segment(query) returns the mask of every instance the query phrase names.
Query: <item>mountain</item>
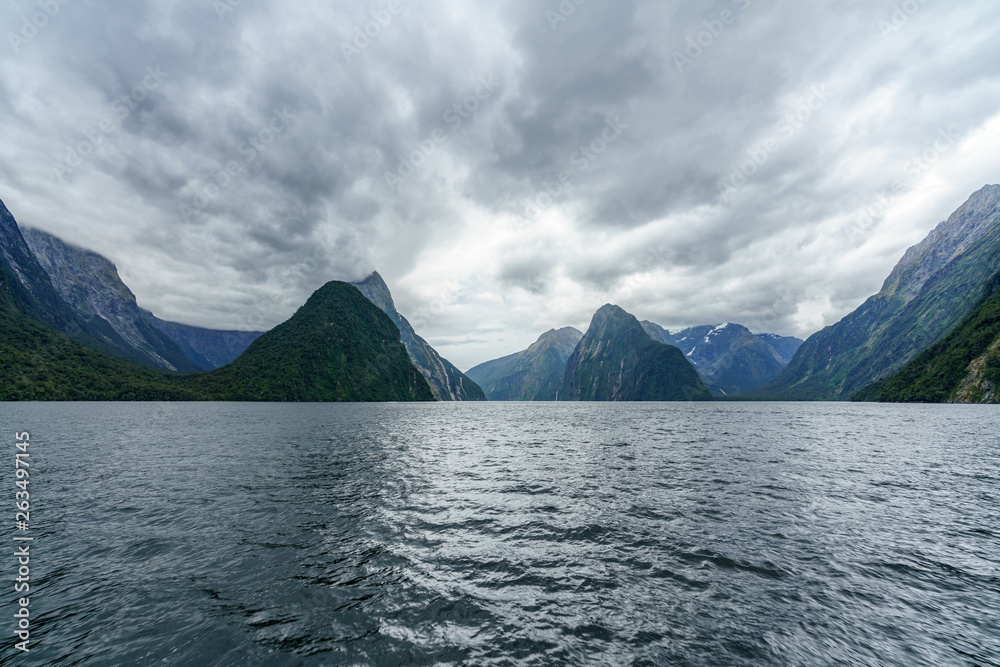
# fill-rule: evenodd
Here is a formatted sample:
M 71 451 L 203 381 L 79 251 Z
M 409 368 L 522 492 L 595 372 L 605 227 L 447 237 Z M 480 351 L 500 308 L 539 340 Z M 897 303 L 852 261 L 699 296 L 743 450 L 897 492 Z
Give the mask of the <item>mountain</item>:
M 80 326 L 78 319 L 53 286 L 47 274 L 29 248 L 13 216 L 0 200 L 0 270 L 3 274 L 5 288 L 9 294 L 8 305 L 30 318 L 62 332 L 68 332 Z
M 173 340 L 151 325 L 137 305 L 135 296 L 121 280 L 115 265 L 103 256 L 69 244 L 43 231 L 28 228 L 21 231 L 26 243 L 60 295 L 84 319 L 92 321 L 98 318 L 106 322 L 125 345 L 119 351 L 123 357 L 150 367 L 182 372 L 196 372 L 202 369 L 191 361 Z
M 481 364 L 467 371 L 466 375 L 482 387 L 490 401 L 556 401 L 563 384 L 567 361 L 583 337 L 583 333 L 571 327 L 556 330 L 551 330 L 544 334 L 533 344 L 525 350 L 508 356 Z
M 890 402 L 925 402 L 1000 403 L 1000 271 L 989 282 L 982 301 L 952 332 L 923 352 L 893 375 L 870 385 L 854 396 L 855 400 Z
M 435 351 L 426 341 L 416 334 L 409 322 L 396 311 L 391 294 L 385 282 L 376 271 L 362 281 L 353 284 L 364 296 L 387 315 L 396 325 L 411 360 L 427 381 L 436 399 L 443 401 L 483 401 L 488 400 L 482 389 L 473 381 Z
M 594 316 L 587 332 L 567 362 L 562 393 L 566 400 L 595 401 L 662 401 L 711 400 L 711 395 L 695 368 L 678 348 L 653 340 L 635 317 L 618 307 L 610 304 L 602 307 Z
M 178 376 L 148 369 L 91 349 L 22 313 L 16 306 L 11 274 L 0 270 L 0 401 L 40 401 L 197 400 L 202 397 L 176 383 Z
M 759 387 L 774 378 L 788 362 L 802 341 L 798 339 L 770 334 L 754 334 L 737 323 L 697 327 L 671 332 L 652 322 L 644 321 L 639 324 L 652 340 L 678 347 L 700 374 L 713 393 L 720 395 L 731 395 Z M 566 362 L 583 336 L 582 332 L 570 327 L 547 332 L 526 350 L 481 364 L 467 371 L 467 375 L 483 387 L 489 400 L 511 400 L 544 401 L 556 400 L 557 392 L 562 391 L 565 375 Z
M 761 334 L 755 334 L 757 338 L 769 345 L 782 361 L 783 365 L 787 365 L 804 342 L 803 340 L 795 337 L 789 337 L 771 333 L 765 333 Z
M 8 306 L 30 319 L 67 335 L 91 348 L 120 356 L 127 345 L 105 320 L 96 317 L 88 318 L 76 312 L 59 294 L 46 272 L 29 248 L 13 216 L 0 200 L 0 273 L 6 292 Z
M 742 325 L 730 323 L 694 327 L 671 333 L 653 322 L 642 322 L 643 329 L 655 340 L 678 347 L 701 374 L 715 395 L 732 395 L 756 389 L 776 377 L 786 364 L 802 341 L 798 339 L 768 334 L 755 335 Z
M 31 319 L 70 336 L 87 347 L 153 368 L 186 373 L 216 368 L 236 358 L 261 333 L 214 331 L 161 321 L 137 306 L 134 294 L 121 280 L 114 264 L 101 255 L 69 244 L 43 231 L 29 228 L 21 230 L 7 208 L 0 201 L 0 270 L 10 275 L 11 306 Z
M 89 401 L 174 400 L 197 401 L 434 401 L 428 383 L 412 365 L 393 322 L 347 283 L 330 283 L 317 291 L 291 319 L 258 339 L 237 361 L 213 372 L 183 375 L 147 368 L 86 347 L 21 313 L 15 305 L 10 273 L 0 271 L 0 401 Z
M 971 196 L 969 200 L 918 244 L 908 250 L 883 284 L 881 291 L 839 322 L 811 336 L 776 379 L 748 396 L 753 398 L 791 400 L 847 399 L 872 382 L 893 374 L 921 352 L 939 340 L 967 316 L 982 299 L 989 280 L 1000 264 L 1000 185 L 988 185 Z
M 181 372 L 195 372 L 215 369 L 235 360 L 262 332 L 222 331 L 205 329 L 161 320 L 137 305 L 135 296 L 122 281 L 114 264 L 102 255 L 71 245 L 52 235 L 40 230 L 28 228 L 21 232 L 32 253 L 46 272 L 60 296 L 76 310 L 77 314 L 89 320 L 100 318 L 106 322 L 126 345 L 119 351 L 121 356 L 150 367 Z
M 183 386 L 216 400 L 329 402 L 336 401 L 433 401 L 434 396 L 426 380 L 412 364 L 395 323 L 351 284 L 336 281 L 328 283 L 315 292 L 291 318 L 260 337 L 234 362 L 217 370 L 183 378 Z
M 232 362 L 242 354 L 263 332 L 254 331 L 220 330 L 207 329 L 161 320 L 146 310 L 141 310 L 142 315 L 151 325 L 171 339 L 184 353 L 188 359 L 202 370 L 213 370 Z

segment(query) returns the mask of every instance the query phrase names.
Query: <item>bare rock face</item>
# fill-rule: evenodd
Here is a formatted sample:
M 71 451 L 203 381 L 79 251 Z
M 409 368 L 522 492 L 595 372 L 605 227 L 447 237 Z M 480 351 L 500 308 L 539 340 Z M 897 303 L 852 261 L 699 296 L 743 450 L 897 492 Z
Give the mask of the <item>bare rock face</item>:
M 214 369 L 234 361 L 262 332 L 220 331 L 200 328 L 164 321 L 137 306 L 135 295 L 122 281 L 114 264 L 100 254 L 77 247 L 41 230 L 27 228 L 21 232 L 25 244 L 61 300 L 71 308 L 78 319 L 91 324 L 97 323 L 105 334 L 103 341 L 106 347 L 119 356 L 149 367 L 186 373 Z
M 951 398 L 952 402 L 967 403 L 1000 403 L 1000 383 L 997 378 L 1000 367 L 1000 336 L 990 346 L 987 351 L 972 361 L 968 367 L 968 373 L 955 390 Z
M 28 245 L 14 217 L 2 202 L 0 202 L 0 296 L 16 311 L 34 321 L 44 325 L 59 333 L 67 335 L 87 347 L 130 360 L 137 360 L 131 353 L 131 348 L 104 319 L 78 311 L 64 298 Z
M 908 250 L 886 280 L 881 291 L 839 322 L 813 335 L 803 344 L 787 367 L 772 382 L 755 392 L 755 397 L 785 400 L 848 399 L 872 383 L 895 373 L 919 354 L 946 335 L 976 307 L 983 297 L 991 277 L 1000 265 L 1000 185 L 988 185 L 976 193 L 920 243 Z
M 150 325 L 137 305 L 135 296 L 121 280 L 116 267 L 111 261 L 96 253 L 71 245 L 52 235 L 38 229 L 24 229 L 23 235 L 34 256 L 45 270 L 60 296 L 84 318 L 92 321 L 97 317 L 107 323 L 120 339 L 120 353 L 125 357 L 151 367 L 183 372 L 194 372 L 200 370 L 169 337 Z
M 374 272 L 363 281 L 353 284 L 368 300 L 390 317 L 399 330 L 402 342 L 406 348 L 412 362 L 427 381 L 436 399 L 442 401 L 487 401 L 484 391 L 474 382 L 457 368 L 437 353 L 426 341 L 416 334 L 409 322 L 396 310 L 388 287 L 378 272 Z

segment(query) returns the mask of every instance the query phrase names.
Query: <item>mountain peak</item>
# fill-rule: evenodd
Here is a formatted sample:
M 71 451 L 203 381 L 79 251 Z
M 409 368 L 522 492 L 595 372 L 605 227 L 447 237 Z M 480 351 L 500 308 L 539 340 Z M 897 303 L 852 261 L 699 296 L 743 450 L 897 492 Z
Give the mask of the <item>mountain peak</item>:
M 630 314 L 619 306 L 608 303 L 601 307 L 596 314 L 602 314 L 608 316 L 614 315 L 619 316 L 629 316 Z
M 481 364 L 469 370 L 466 374 L 484 389 L 489 400 L 553 401 L 558 399 L 563 383 L 567 361 L 585 334 L 572 327 L 552 329 L 541 335 L 536 342 L 523 351 Z
M 390 290 L 382 277 L 377 271 L 374 271 L 362 281 L 351 283 L 356 287 L 375 305 L 395 319 L 391 314 L 396 312 Z
M 373 271 L 359 283 L 354 284 L 366 284 L 370 283 L 372 284 L 384 286 L 387 288 L 387 286 L 384 280 L 378 272 L 379 271 Z
M 430 386 L 411 362 L 395 325 L 387 315 L 363 296 L 355 286 L 341 281 L 330 281 L 314 292 L 291 318 L 260 337 L 234 362 L 217 370 L 193 376 L 190 384 L 210 396 L 223 396 L 230 400 L 273 401 L 383 401 L 434 400 Z
M 982 188 L 971 195 L 968 202 L 977 207 L 983 206 L 991 208 L 995 205 L 1000 197 L 1000 184 L 985 184 Z
M 16 222 L 13 216 L 2 200 L 0 200 L 0 229 L 5 227 L 8 229 L 17 227 Z
M 374 271 L 361 281 L 350 283 L 372 303 L 391 319 L 399 331 L 401 340 L 406 348 L 412 362 L 428 382 L 436 398 L 443 401 L 468 400 L 485 400 L 485 396 L 480 388 L 452 364 L 438 354 L 424 339 L 417 335 L 410 323 L 396 310 L 390 290 L 378 271 Z
M 611 304 L 606 304 L 595 312 L 591 322 L 591 328 L 603 326 L 610 322 L 624 322 L 630 320 L 634 320 L 637 326 L 641 326 L 635 317 L 617 305 Z
M 565 327 L 558 329 L 551 329 L 541 335 L 535 342 L 536 345 L 544 342 L 570 338 L 575 338 L 576 342 L 583 337 L 583 333 L 573 327 Z
M 937 225 L 922 241 L 908 249 L 884 282 L 881 293 L 889 296 L 899 294 L 907 303 L 919 293 L 932 275 L 956 258 L 989 237 L 1000 237 L 1000 185 L 987 185 L 976 192 L 946 220 Z
M 566 400 L 603 401 L 619 401 L 710 400 L 711 396 L 694 367 L 677 347 L 653 340 L 634 316 L 618 306 L 606 304 L 595 313 L 590 328 L 567 362 L 562 393 Z

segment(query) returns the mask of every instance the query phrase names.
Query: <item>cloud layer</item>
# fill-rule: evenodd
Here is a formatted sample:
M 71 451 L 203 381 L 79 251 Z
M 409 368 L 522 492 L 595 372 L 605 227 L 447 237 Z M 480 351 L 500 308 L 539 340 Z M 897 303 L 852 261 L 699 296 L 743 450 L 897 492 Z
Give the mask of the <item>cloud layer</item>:
M 586 324 L 596 308 L 609 301 L 669 327 L 735 320 L 759 330 L 805 336 L 847 314 L 876 289 L 900 255 L 981 186 L 1000 179 L 1000 13 L 994 1 L 823 2 L 596 0 L 393 0 L 280 3 L 267 0 L 6 1 L 0 8 L 0 109 L 5 127 L 0 153 L 0 196 L 22 224 L 41 228 L 112 258 L 143 306 L 170 320 L 226 328 L 265 328 L 286 319 L 321 283 L 381 271 L 414 327 L 461 368 L 523 348 L 547 328 Z

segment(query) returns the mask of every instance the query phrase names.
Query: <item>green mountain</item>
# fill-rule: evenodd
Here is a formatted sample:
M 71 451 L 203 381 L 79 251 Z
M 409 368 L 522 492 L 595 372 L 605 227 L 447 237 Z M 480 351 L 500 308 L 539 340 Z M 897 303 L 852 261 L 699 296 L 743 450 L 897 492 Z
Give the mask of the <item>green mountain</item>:
M 217 370 L 185 378 L 183 385 L 217 400 L 330 402 L 337 401 L 433 401 L 434 397 L 427 382 L 411 362 L 396 326 L 388 316 L 374 305 L 353 285 L 337 281 L 328 283 L 314 293 L 292 318 L 261 336 L 234 362 Z
M 786 365 L 794 352 L 803 343 L 799 339 L 767 334 L 755 335 L 742 325 L 730 323 L 694 327 L 672 332 L 654 323 L 646 321 L 641 324 L 651 338 L 679 348 L 704 378 L 706 384 L 715 395 L 728 396 L 756 389 L 775 378 Z
M 391 294 L 385 282 L 376 271 L 362 281 L 354 284 L 366 298 L 390 317 L 400 332 L 400 337 L 412 362 L 426 379 L 435 397 L 442 401 L 486 401 L 487 397 L 479 386 L 457 368 L 441 356 L 422 338 L 418 336 L 408 321 L 395 308 Z
M 982 299 L 989 280 L 1000 264 L 1000 185 L 990 185 L 977 192 L 946 221 L 933 230 L 924 241 L 908 250 L 884 283 L 881 291 L 839 322 L 813 335 L 803 344 L 787 367 L 774 380 L 758 390 L 748 394 L 747 398 L 791 400 L 847 399 L 872 382 L 893 374 L 921 352 L 939 340 L 969 314 Z
M 635 317 L 618 307 L 608 304 L 597 311 L 587 332 L 567 362 L 562 393 L 566 400 L 595 401 L 678 401 L 711 400 L 711 395 L 695 368 L 678 348 L 652 340 Z
M 0 272 L 0 401 L 30 400 L 97 401 L 143 400 L 290 401 L 434 401 L 429 386 L 409 360 L 394 323 L 349 284 L 332 282 L 317 291 L 291 319 L 259 338 L 237 361 L 213 372 L 183 375 L 149 369 L 87 348 L 18 311 L 8 274 Z
M 478 365 L 468 371 L 467 375 L 483 388 L 489 401 L 556 401 L 562 389 L 567 361 L 583 337 L 583 333 L 571 327 L 558 330 L 551 330 L 544 334 L 526 350 Z
M 179 377 L 145 368 L 85 347 L 69 337 L 24 315 L 15 305 L 15 293 L 8 275 L 0 271 L 0 401 L 109 401 L 132 400 L 199 400 L 203 397 L 179 384 Z
M 892 376 L 871 384 L 854 396 L 854 400 L 888 402 L 925 402 L 1000 403 L 1000 273 L 996 273 L 987 287 L 986 295 L 978 306 L 947 336 L 923 352 Z

